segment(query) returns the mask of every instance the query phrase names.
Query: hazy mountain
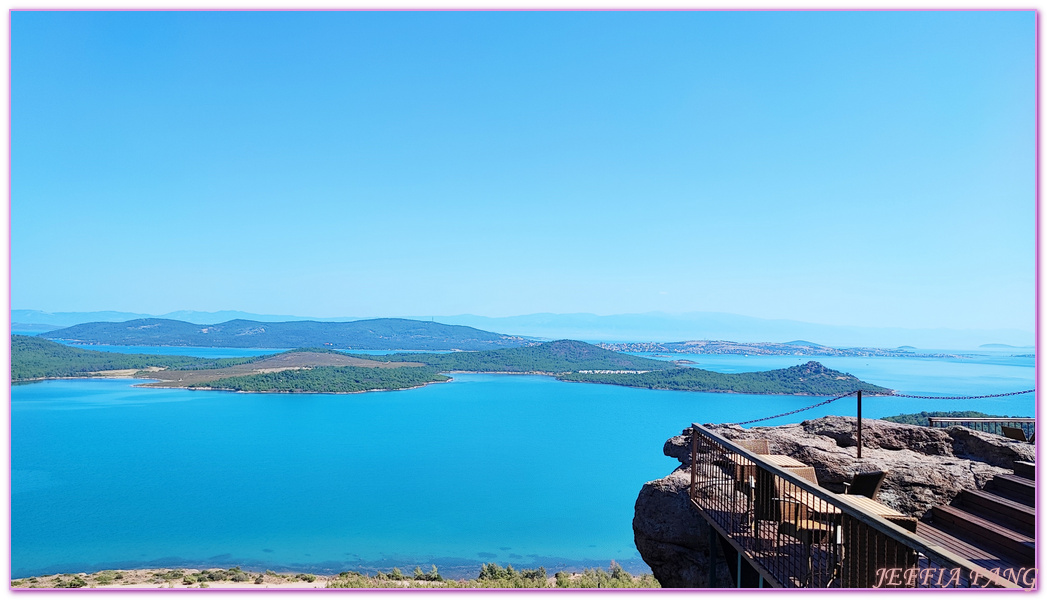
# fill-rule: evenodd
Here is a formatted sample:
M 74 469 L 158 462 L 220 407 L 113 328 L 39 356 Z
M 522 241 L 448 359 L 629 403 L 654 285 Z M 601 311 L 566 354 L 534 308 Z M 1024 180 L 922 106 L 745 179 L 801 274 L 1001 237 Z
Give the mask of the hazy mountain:
M 379 319 L 344 322 L 295 321 L 287 322 L 268 322 L 236 320 L 210 325 L 194 324 L 176 320 L 151 318 L 119 322 L 98 322 L 81 324 L 41 334 L 43 338 L 96 344 L 123 345 L 259 348 L 325 347 L 351 349 L 386 350 L 404 349 L 419 350 L 479 350 L 521 346 L 527 343 L 525 339 L 479 330 L 471 327 L 402 319 Z
M 466 326 L 513 335 L 552 339 L 570 338 L 594 342 L 675 342 L 691 340 L 730 340 L 740 342 L 785 342 L 789 340 L 817 340 L 790 343 L 839 347 L 912 347 L 926 349 L 975 349 L 985 344 L 1003 344 L 1027 348 L 1035 344 L 1033 331 L 1005 330 L 914 329 L 834 326 L 787 320 L 772 320 L 725 313 L 697 312 L 676 315 L 653 312 L 602 316 L 586 313 L 563 314 L 545 313 L 496 318 L 470 315 L 406 317 L 420 321 Z M 31 310 L 12 310 L 12 322 L 52 325 L 66 327 L 80 323 L 110 321 L 117 322 L 140 318 L 164 318 L 199 324 L 208 324 L 240 319 L 264 322 L 312 321 L 323 322 L 344 322 L 360 320 L 356 318 L 315 318 L 280 315 L 261 315 L 236 311 L 201 312 L 197 311 L 179 311 L 162 315 L 146 315 L 118 312 L 71 312 L 49 313 Z
M 493 318 L 468 315 L 437 317 L 440 322 L 464 325 L 521 335 L 553 339 L 566 338 L 597 342 L 640 341 L 731 340 L 741 342 L 782 342 L 790 340 L 818 340 L 812 344 L 839 347 L 880 347 L 891 348 L 905 345 L 920 348 L 955 349 L 972 349 L 988 342 L 1006 343 L 1026 347 L 1034 342 L 1033 331 L 1003 330 L 914 329 L 834 326 L 787 320 L 772 320 L 725 313 L 697 312 L 674 315 L 653 312 L 649 313 L 600 316 L 586 313 L 566 314 L 543 313 L 510 317 Z

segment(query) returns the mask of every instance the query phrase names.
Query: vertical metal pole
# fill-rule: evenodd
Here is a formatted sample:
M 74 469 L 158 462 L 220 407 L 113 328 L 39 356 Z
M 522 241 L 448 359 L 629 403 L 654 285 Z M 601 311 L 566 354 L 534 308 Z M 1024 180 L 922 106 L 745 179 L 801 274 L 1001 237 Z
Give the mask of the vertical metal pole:
M 736 579 L 737 581 L 736 587 L 740 589 L 742 586 L 742 554 L 739 550 L 737 553 L 737 567 L 736 571 L 737 575 Z
M 696 457 L 697 453 L 697 430 L 692 426 L 691 431 L 692 442 L 691 447 L 691 480 L 690 497 L 692 501 L 696 501 L 697 497 L 696 483 L 697 479 L 697 461 Z
M 857 458 L 862 459 L 862 391 L 858 389 L 857 394 Z
M 708 587 L 712 588 L 716 588 L 716 558 L 717 534 L 715 530 L 712 526 L 707 524 L 709 532 L 708 540 L 709 548 L 709 562 Z

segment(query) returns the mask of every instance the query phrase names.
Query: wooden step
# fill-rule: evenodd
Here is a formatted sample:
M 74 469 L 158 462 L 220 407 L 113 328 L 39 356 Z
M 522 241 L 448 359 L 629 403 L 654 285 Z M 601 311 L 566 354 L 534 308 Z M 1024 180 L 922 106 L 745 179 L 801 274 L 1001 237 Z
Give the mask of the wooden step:
M 1031 480 L 1035 480 L 1035 463 L 1024 461 L 1014 461 L 1014 474 Z
M 1035 507 L 1035 485 L 1034 481 L 1015 475 L 1008 475 L 996 475 L 989 483 L 986 487 L 995 493 L 1029 506 Z
M 997 569 L 999 573 L 1004 573 L 1008 568 L 1017 573 L 1020 569 L 1027 569 L 1034 566 L 1034 561 L 1019 561 L 1009 555 L 976 542 L 968 537 L 945 531 L 935 526 L 921 521 L 917 525 L 917 535 L 966 559 L 987 571 Z M 1034 578 L 1026 576 L 1014 582 L 1027 588 L 1034 582 Z
M 934 506 L 932 510 L 933 522 L 935 526 L 950 532 L 955 531 L 979 543 L 984 543 L 1012 556 L 1017 559 L 1030 562 L 1035 560 L 1035 544 L 1033 538 L 1019 533 L 953 506 Z
M 1035 510 L 1031 507 L 984 490 L 964 490 L 956 498 L 952 504 L 958 508 L 1009 528 L 1024 535 L 1032 537 L 1035 535 Z

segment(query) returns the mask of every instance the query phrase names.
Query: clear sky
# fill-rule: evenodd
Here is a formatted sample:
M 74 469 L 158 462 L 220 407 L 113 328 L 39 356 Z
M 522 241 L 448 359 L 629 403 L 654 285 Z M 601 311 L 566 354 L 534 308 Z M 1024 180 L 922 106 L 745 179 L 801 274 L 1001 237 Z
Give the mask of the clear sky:
M 1025 12 L 584 12 L 392 13 L 370 12 L 16 12 L 12 14 L 12 308 L 57 311 L 117 310 L 158 314 L 181 309 L 318 316 L 485 315 L 717 311 L 840 325 L 1032 329 L 1034 324 L 1035 164 L 1035 13 Z

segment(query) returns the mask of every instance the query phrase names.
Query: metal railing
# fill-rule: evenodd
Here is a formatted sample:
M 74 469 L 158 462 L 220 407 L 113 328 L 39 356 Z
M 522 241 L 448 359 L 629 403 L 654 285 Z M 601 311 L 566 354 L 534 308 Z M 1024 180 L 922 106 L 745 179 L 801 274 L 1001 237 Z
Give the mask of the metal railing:
M 726 439 L 696 423 L 691 428 L 691 502 L 719 535 L 739 554 L 733 574 L 740 586 L 743 579 L 742 556 L 761 584 L 776 587 L 885 588 L 1020 587 L 914 534 L 917 521 L 865 497 L 837 495 L 816 485 L 813 469 L 786 456 L 754 454 L 738 443 Z
M 930 427 L 947 427 L 955 425 L 960 425 L 978 431 L 999 435 L 1003 435 L 1002 425 L 1022 429 L 1027 439 L 1032 439 L 1035 429 L 1035 418 L 1020 418 L 1016 417 L 1008 418 L 941 417 L 928 417 Z

